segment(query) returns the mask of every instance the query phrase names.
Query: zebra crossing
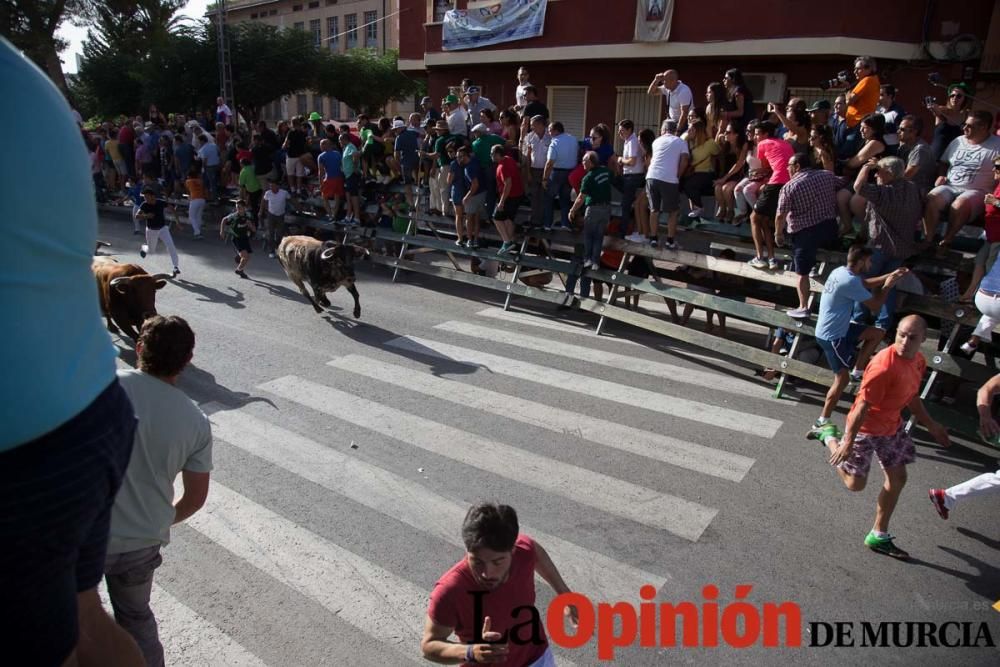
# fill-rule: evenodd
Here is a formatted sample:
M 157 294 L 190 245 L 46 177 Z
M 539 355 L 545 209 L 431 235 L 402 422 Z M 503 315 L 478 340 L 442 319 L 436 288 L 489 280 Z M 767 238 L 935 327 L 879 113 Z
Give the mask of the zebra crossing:
M 316 488 L 323 497 L 344 499 L 407 529 L 400 541 L 424 540 L 453 547 L 453 563 L 462 553 L 460 527 L 467 508 L 477 497 L 460 497 L 449 487 L 402 474 L 376 455 L 362 456 L 339 440 L 306 432 L 288 412 L 316 414 L 340 429 L 364 432 L 395 450 L 428 455 L 510 494 L 496 499 L 518 507 L 520 489 L 579 509 L 584 514 L 626 522 L 653 536 L 691 544 L 701 539 L 727 498 L 691 499 L 631 481 L 611 466 L 597 470 L 568 447 L 535 449 L 511 434 L 528 429 L 553 439 L 634 457 L 663 476 L 712 479 L 721 488 L 742 482 L 754 467 L 753 457 L 605 418 L 514 395 L 510 384 L 531 385 L 538 392 L 564 391 L 604 403 L 633 406 L 719 434 L 721 443 L 735 431 L 761 441 L 774 437 L 782 421 L 719 404 L 737 396 L 762 397 L 759 384 L 662 360 L 644 360 L 633 343 L 622 341 L 614 353 L 584 344 L 581 330 L 525 314 L 486 309 L 477 322 L 440 322 L 429 336 L 402 335 L 367 353 L 331 354 L 326 364 L 309 375 L 285 374 L 260 383 L 254 389 L 282 410 L 263 410 L 259 404 L 232 408 L 213 402 L 202 406 L 212 421 L 213 436 L 234 457 L 244 457 Z M 238 560 L 244 566 L 307 599 L 383 648 L 371 665 L 420 664 L 419 645 L 430 591 L 425 582 L 371 556 L 337 543 L 336 528 L 323 534 L 293 520 L 240 484 L 214 480 L 207 505 L 184 525 Z M 640 586 L 671 587 L 671 573 L 629 556 L 629 545 L 580 538 L 591 528 L 560 531 L 526 513 L 521 528 L 546 548 L 571 587 L 595 600 L 635 600 Z M 200 617 L 186 599 L 158 578 L 153 606 L 159 617 L 168 664 L 271 665 L 234 637 L 226 623 Z M 504 427 L 485 434 L 447 422 L 431 411 L 414 409 L 423 402 L 476 411 L 503 420 Z M 611 368 L 626 370 L 663 385 L 661 392 L 601 378 Z M 718 401 L 701 402 L 683 396 L 688 385 L 718 391 Z M 526 361 L 504 351 L 512 347 L 529 350 L 545 362 Z M 489 353 L 451 342 L 472 338 L 491 347 Z M 592 369 L 586 374 L 561 369 L 568 361 Z M 572 665 L 576 655 L 557 655 L 559 664 Z M 324 664 L 342 664 L 333 656 L 324 656 Z M 570 333 L 577 340 L 567 343 L 561 333 Z M 490 387 L 493 376 L 506 380 Z

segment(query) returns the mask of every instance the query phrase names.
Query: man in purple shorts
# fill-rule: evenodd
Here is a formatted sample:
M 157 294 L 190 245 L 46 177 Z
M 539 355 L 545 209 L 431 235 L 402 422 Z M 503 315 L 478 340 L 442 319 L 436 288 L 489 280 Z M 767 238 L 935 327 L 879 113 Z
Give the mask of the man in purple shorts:
M 902 408 L 908 408 L 939 444 L 946 447 L 950 444 L 947 430 L 931 418 L 919 397 L 920 386 L 927 365 L 919 348 L 926 338 L 927 323 L 917 315 L 909 315 L 899 323 L 894 344 L 875 355 L 869 364 L 853 406 L 847 418 L 843 437 L 838 439 L 837 428 L 831 424 L 824 427 L 820 435 L 830 452 L 829 460 L 849 491 L 860 491 L 865 489 L 872 458 L 876 457 L 883 470 L 885 481 L 878 497 L 874 524 L 864 541 L 865 546 L 877 552 L 900 559 L 908 558 L 909 554 L 895 545 L 888 532 L 889 522 L 907 477 L 906 465 L 915 462 L 915 449 L 901 416 Z

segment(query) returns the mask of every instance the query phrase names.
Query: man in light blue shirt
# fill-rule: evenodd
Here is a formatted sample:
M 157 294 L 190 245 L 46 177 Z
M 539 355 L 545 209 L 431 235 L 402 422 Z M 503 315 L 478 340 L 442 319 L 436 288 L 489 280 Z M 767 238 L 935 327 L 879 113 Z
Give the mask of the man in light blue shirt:
M 561 215 L 561 223 L 559 229 L 570 230 L 569 210 L 572 203 L 570 199 L 571 191 L 568 179 L 570 172 L 578 165 L 579 147 L 576 138 L 565 132 L 561 122 L 555 121 L 550 124 L 548 129 L 551 140 L 549 145 L 543 174 L 542 185 L 545 189 L 543 222 L 545 230 L 551 230 L 553 226 L 554 200 L 558 197 Z
M 0 39 L 0 93 L 8 102 L 0 107 L 0 123 L 9 128 L 46 127 L 43 133 L 12 132 L 6 141 L 12 154 L 26 157 L 0 163 L 0 176 L 8 186 L 0 203 L 0 225 L 6 242 L 0 246 L 0 309 L 8 315 L 0 334 L 0 540 L 1 637 L 5 638 L 6 664 L 142 664 L 136 644 L 103 611 L 96 588 L 102 576 L 112 505 L 129 460 L 136 423 L 132 406 L 115 377 L 116 350 L 102 322 L 96 285 L 91 269 L 97 233 L 97 214 L 88 153 L 68 103 L 45 74 L 7 42 Z M 54 196 L 50 184 L 58 184 L 58 196 Z
M 860 380 L 862 371 L 886 332 L 876 327 L 851 320 L 857 303 L 863 303 L 872 312 L 878 312 L 888 296 L 891 288 L 906 275 L 909 269 L 901 268 L 889 274 L 863 279 L 862 275 L 870 270 L 873 250 L 863 246 L 853 246 L 848 253 L 847 265 L 833 270 L 826 280 L 820 302 L 819 313 L 815 331 L 817 344 L 824 351 L 830 368 L 835 374 L 835 379 L 826 396 L 823 409 L 813 428 L 817 431 L 828 422 L 843 391 L 851 379 Z M 859 355 L 856 347 L 862 340 L 864 344 Z

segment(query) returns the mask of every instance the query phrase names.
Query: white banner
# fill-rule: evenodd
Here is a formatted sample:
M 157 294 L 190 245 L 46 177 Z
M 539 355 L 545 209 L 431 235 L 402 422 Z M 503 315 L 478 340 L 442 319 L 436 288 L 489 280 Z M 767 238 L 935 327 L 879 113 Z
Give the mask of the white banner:
M 669 39 L 674 5 L 674 0 L 637 0 L 635 31 L 635 41 L 665 41 Z
M 469 49 L 543 35 L 543 29 L 547 0 L 501 0 L 494 3 L 466 10 L 450 10 L 444 15 L 442 35 L 442 49 L 446 51 L 453 50 Z

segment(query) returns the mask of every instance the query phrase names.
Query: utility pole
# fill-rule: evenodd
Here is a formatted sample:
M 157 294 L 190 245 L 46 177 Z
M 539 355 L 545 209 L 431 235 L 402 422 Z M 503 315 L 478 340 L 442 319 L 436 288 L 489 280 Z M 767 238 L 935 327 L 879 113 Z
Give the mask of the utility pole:
M 233 91 L 233 81 L 231 69 L 230 54 L 226 32 L 226 26 L 227 4 L 226 0 L 218 0 L 216 6 L 219 77 L 220 86 L 219 94 L 233 111 L 235 124 L 238 125 L 239 117 Z

